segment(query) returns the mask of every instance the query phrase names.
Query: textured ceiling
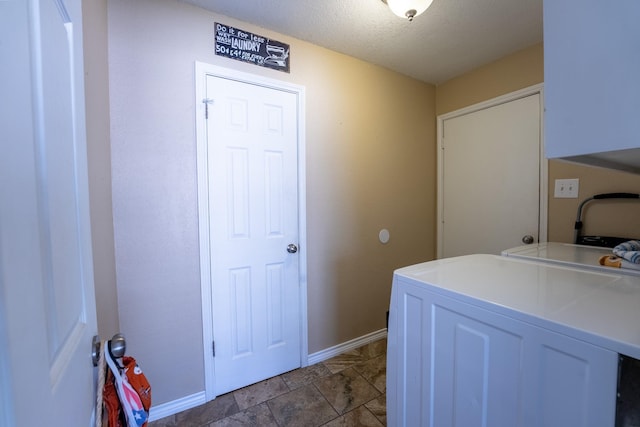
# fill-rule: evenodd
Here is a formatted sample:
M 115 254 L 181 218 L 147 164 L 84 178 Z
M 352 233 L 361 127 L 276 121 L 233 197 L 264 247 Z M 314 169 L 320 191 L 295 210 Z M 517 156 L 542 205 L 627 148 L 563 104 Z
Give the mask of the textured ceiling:
M 181 0 L 209 10 L 373 63 L 429 83 L 437 84 L 511 53 L 542 41 L 542 0 L 435 0 L 427 11 L 410 22 L 395 16 L 381 0 Z

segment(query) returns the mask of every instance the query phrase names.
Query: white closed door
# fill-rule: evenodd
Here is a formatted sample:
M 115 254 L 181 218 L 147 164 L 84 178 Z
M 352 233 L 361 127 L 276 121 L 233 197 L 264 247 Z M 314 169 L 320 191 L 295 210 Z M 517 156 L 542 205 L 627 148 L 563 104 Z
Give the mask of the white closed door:
M 85 131 L 81 0 L 48 0 L 40 1 L 9 0 L 0 3 L 0 55 L 2 62 L 0 126 L 3 133 L 0 151 L 0 426 L 89 426 L 95 401 L 94 371 L 91 355 L 92 337 L 97 333 L 91 247 Z
M 503 250 L 528 243 L 538 242 L 544 233 L 540 233 L 541 207 L 541 130 L 540 95 L 536 93 L 531 95 L 466 113 L 446 118 L 442 121 L 440 190 L 439 258 L 478 253 L 500 254 Z
M 300 312 L 298 194 L 298 160 L 297 99 L 295 94 L 285 91 L 215 76 L 206 76 L 206 96 L 208 100 L 207 139 L 208 150 L 210 253 L 213 325 L 213 335 L 215 343 L 215 387 L 216 395 L 245 386 L 301 366 L 301 317 Z

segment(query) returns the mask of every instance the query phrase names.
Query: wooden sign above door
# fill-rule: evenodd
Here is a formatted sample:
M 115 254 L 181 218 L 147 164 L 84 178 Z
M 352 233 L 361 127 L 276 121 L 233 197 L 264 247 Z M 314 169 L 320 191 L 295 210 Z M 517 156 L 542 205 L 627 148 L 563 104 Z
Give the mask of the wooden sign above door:
M 215 23 L 215 54 L 240 61 L 247 62 L 260 66 L 270 68 L 288 73 L 290 70 L 290 48 L 288 44 L 277 41 L 246 31 L 219 23 Z

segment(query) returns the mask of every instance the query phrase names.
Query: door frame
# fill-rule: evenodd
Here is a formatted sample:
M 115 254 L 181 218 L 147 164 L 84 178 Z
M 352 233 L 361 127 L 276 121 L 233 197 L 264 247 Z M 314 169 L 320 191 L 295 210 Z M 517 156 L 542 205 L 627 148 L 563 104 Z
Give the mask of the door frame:
M 207 165 L 207 137 L 205 113 L 206 83 L 207 75 L 292 93 L 297 96 L 297 132 L 298 156 L 297 160 L 298 176 L 298 202 L 299 266 L 298 277 L 300 289 L 300 328 L 301 334 L 300 347 L 300 366 L 308 366 L 307 286 L 306 193 L 305 111 L 305 87 L 287 82 L 238 71 L 223 67 L 195 61 L 195 81 L 196 85 L 195 96 L 196 118 L 197 162 L 198 207 L 201 294 L 202 304 L 203 339 L 205 382 L 205 398 L 208 402 L 216 397 L 215 382 L 215 366 L 212 352 L 213 334 L 213 321 L 209 238 L 210 234 L 209 215 L 209 191 Z
M 444 121 L 500 105 L 533 95 L 538 94 L 540 102 L 539 178 L 539 207 L 538 242 L 547 242 L 548 212 L 548 162 L 544 152 L 544 84 L 537 84 L 528 87 L 447 113 L 437 116 L 437 224 L 437 258 L 441 259 L 443 251 L 444 206 L 443 202 L 444 194 L 444 157 L 443 153 L 444 147 L 443 137 Z

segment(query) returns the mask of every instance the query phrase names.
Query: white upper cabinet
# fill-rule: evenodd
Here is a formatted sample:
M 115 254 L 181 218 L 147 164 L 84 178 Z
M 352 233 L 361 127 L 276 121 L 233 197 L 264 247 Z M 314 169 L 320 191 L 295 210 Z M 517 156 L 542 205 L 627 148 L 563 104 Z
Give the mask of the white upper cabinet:
M 545 131 L 546 154 L 548 158 L 564 158 L 572 161 L 640 173 L 640 0 L 618 0 L 611 2 L 596 0 L 544 0 Z

